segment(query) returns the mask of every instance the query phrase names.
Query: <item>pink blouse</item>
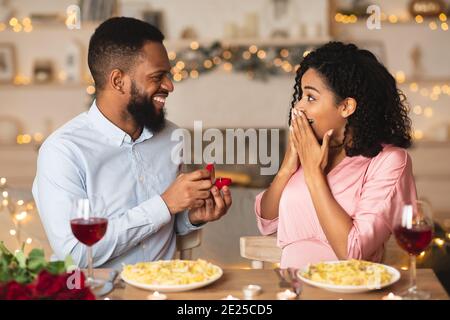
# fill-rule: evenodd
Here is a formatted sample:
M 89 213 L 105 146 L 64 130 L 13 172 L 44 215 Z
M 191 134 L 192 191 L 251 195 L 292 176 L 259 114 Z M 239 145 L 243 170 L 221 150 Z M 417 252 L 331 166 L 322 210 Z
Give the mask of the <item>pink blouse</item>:
M 348 236 L 348 258 L 362 259 L 377 262 L 381 261 L 384 249 L 384 244 L 390 237 L 395 212 L 399 209 L 402 204 L 415 200 L 417 196 L 410 157 L 406 150 L 392 145 L 385 145 L 383 151 L 373 158 L 367 158 L 362 156 L 346 157 L 326 176 L 333 195 L 336 200 L 353 220 L 353 226 Z M 261 199 L 264 191 L 256 196 L 255 207 L 258 228 L 263 235 L 268 235 L 277 232 L 277 242 L 282 251 L 281 264 L 282 268 L 292 267 L 299 268 L 308 264 L 329 260 L 338 260 L 321 227 L 306 184 L 301 166 L 298 171 L 291 177 L 282 194 L 279 207 L 279 217 L 272 220 L 263 219 L 260 215 Z

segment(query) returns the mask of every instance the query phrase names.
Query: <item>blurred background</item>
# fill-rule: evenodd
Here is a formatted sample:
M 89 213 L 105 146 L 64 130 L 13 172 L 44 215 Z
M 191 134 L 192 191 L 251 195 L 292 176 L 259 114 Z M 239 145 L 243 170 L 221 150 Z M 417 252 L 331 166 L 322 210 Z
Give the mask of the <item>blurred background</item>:
M 449 1 L 429 0 L 364 1 L 360 0 L 226 0 L 80 0 L 0 0 L 0 178 L 2 202 L 0 217 L 0 239 L 13 249 L 25 242 L 27 248 L 43 247 L 48 257 L 51 252 L 32 201 L 31 188 L 35 173 L 37 152 L 40 145 L 51 132 L 75 116 L 88 109 L 95 95 L 95 89 L 87 65 L 87 50 L 89 38 L 100 22 L 112 16 L 132 16 L 157 25 L 165 34 L 175 88 L 166 105 L 168 118 L 182 127 L 192 130 L 196 120 L 201 120 L 204 128 L 280 129 L 279 155 L 284 155 L 287 116 L 293 91 L 295 72 L 303 56 L 316 47 L 331 40 L 352 42 L 375 53 L 395 77 L 409 100 L 414 129 L 414 148 L 410 149 L 419 196 L 432 204 L 438 228 L 429 254 L 423 254 L 421 264 L 442 272 L 449 269 L 450 211 L 450 35 L 448 29 Z M 272 176 L 261 177 L 258 165 L 228 165 L 217 168 L 233 176 L 236 183 L 233 189 L 234 204 L 228 215 L 219 221 L 207 225 L 203 232 L 202 245 L 194 250 L 194 257 L 201 257 L 228 267 L 247 267 L 249 263 L 239 256 L 239 237 L 258 234 L 253 211 L 254 197 L 270 183 Z

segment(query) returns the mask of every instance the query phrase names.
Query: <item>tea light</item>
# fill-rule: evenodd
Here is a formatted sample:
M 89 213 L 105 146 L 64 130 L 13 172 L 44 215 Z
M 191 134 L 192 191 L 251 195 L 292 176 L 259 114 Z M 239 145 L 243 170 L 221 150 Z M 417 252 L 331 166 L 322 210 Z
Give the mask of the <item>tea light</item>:
M 288 289 L 282 292 L 277 293 L 277 299 L 280 300 L 292 300 L 296 298 L 298 296 L 295 293 Z
M 167 300 L 167 296 L 165 294 L 161 293 L 160 293 L 157 291 L 154 292 L 154 293 L 147 296 L 147 300 Z
M 243 288 L 244 297 L 247 299 L 251 299 L 255 296 L 259 294 L 260 294 L 262 288 L 258 285 L 254 285 L 252 284 L 244 287 Z
M 228 295 L 227 297 L 220 299 L 223 300 L 239 300 L 239 298 L 237 298 L 231 295 Z
M 400 296 L 398 296 L 391 292 L 387 295 L 382 297 L 382 300 L 402 300 L 402 297 Z

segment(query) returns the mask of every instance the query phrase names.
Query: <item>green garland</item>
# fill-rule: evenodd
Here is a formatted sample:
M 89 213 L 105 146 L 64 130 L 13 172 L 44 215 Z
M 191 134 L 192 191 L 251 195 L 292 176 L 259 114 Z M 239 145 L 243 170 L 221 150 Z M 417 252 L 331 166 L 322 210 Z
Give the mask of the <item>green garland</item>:
M 196 78 L 202 74 L 210 72 L 219 68 L 229 71 L 244 72 L 251 79 L 266 80 L 271 76 L 291 75 L 295 73 L 301 61 L 306 54 L 313 49 L 311 46 L 301 45 L 290 45 L 286 46 L 278 45 L 263 45 L 259 46 L 255 45 L 250 46 L 238 45 L 224 45 L 219 42 L 215 42 L 208 46 L 200 46 L 194 41 L 190 48 L 184 49 L 177 52 L 169 52 L 169 57 L 172 63 L 171 73 L 173 81 L 178 82 L 191 78 Z

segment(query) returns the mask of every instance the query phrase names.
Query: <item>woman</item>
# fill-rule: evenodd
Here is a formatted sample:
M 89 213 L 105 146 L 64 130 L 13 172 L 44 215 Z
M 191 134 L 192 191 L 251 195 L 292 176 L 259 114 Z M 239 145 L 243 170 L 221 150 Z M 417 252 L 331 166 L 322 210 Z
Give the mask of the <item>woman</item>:
M 256 197 L 255 208 L 258 226 L 262 234 L 266 235 L 278 232 L 278 244 L 282 249 L 281 268 L 300 267 L 320 261 L 355 258 L 379 262 L 383 254 L 384 243 L 389 239 L 394 212 L 405 202 L 413 201 L 417 198 L 410 157 L 406 150 L 411 144 L 411 123 L 403 94 L 397 89 L 395 80 L 370 51 L 358 49 L 355 45 L 331 42 L 310 53 L 302 62 L 296 77 L 289 121 L 290 127 L 289 145 L 282 164 L 270 187 Z

